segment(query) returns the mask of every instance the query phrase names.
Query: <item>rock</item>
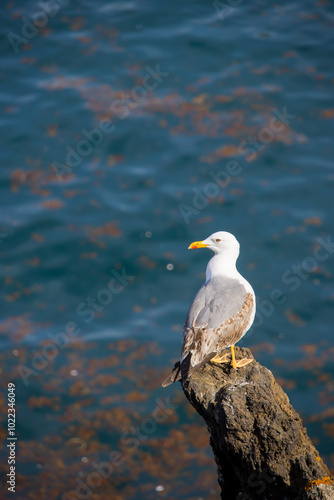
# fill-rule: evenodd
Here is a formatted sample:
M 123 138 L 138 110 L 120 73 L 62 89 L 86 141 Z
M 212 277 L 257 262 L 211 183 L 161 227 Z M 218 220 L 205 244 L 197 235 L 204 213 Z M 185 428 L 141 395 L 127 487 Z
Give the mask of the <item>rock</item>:
M 289 403 L 288 397 L 267 368 L 255 361 L 246 366 L 235 370 L 228 364 L 216 365 L 208 363 L 182 384 L 186 396 L 195 409 L 204 418 L 210 433 L 210 442 L 218 468 L 218 481 L 221 487 L 221 498 L 225 500 L 305 500 L 334 500 L 334 485 L 328 470 L 308 436 L 300 417 Z M 248 349 L 235 347 L 236 359 L 253 356 Z

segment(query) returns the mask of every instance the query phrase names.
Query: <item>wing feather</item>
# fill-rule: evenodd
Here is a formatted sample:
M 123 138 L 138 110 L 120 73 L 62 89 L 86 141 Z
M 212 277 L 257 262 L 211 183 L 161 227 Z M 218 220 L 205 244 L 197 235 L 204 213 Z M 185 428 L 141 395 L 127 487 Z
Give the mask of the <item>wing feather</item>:
M 255 303 L 254 295 L 246 290 L 245 286 L 237 280 L 229 279 L 214 278 L 201 287 L 190 307 L 184 327 L 184 334 L 181 357 L 181 363 L 190 353 L 191 357 L 190 362 L 191 367 L 198 365 L 211 353 L 212 357 L 238 341 L 248 329 L 254 317 Z

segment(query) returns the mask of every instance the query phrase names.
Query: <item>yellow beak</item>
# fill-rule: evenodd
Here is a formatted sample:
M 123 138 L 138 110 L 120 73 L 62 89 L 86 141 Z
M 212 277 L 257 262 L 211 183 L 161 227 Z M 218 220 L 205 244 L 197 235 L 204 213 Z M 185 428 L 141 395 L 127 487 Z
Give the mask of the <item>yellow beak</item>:
M 202 241 L 199 241 L 191 243 L 191 245 L 187 248 L 190 249 L 195 249 L 208 247 L 209 245 L 202 242 Z

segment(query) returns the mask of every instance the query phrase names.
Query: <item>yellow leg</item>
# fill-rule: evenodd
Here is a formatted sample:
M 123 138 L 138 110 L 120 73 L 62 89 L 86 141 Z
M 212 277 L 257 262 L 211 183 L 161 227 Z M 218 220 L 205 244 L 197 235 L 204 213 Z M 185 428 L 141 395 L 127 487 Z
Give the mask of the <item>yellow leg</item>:
M 231 362 L 231 364 L 232 368 L 236 369 L 237 367 L 235 358 L 234 345 L 233 345 L 230 347 L 232 359 Z
M 209 361 L 212 362 L 218 363 L 220 364 L 225 363 L 229 361 L 228 357 L 229 355 L 229 353 L 227 353 L 222 356 L 219 356 L 217 355 Z
M 231 363 L 232 368 L 236 369 L 247 365 L 253 361 L 253 359 L 249 358 L 244 358 L 240 360 L 236 361 L 235 358 L 234 345 L 230 346 L 232 358 Z

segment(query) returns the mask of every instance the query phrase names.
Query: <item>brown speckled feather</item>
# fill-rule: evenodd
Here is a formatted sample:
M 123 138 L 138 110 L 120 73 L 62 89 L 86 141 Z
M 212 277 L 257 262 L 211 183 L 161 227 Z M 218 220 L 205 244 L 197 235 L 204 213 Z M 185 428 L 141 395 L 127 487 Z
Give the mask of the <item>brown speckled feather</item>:
M 248 293 L 244 285 L 237 280 L 227 279 L 223 282 L 217 278 L 210 281 L 201 288 L 195 298 L 190 308 L 184 328 L 184 335 L 181 358 L 181 363 L 190 353 L 189 367 L 193 368 L 199 364 L 212 352 L 212 357 L 216 354 L 221 354 L 223 350 L 239 341 L 248 329 L 253 318 L 255 306 L 254 294 Z

